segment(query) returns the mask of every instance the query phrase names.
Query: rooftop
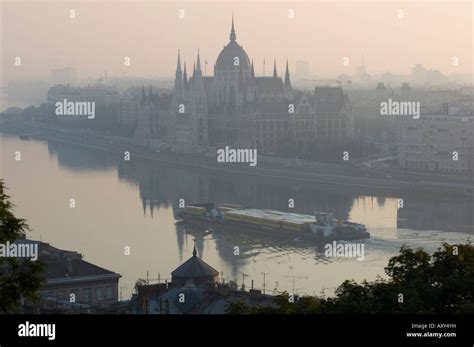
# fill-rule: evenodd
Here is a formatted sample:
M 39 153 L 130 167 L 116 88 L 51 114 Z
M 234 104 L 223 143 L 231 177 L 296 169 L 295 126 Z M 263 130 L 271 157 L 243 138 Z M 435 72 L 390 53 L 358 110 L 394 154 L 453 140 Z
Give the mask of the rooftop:
M 75 278 L 92 278 L 90 279 L 107 277 L 112 278 L 119 278 L 120 275 L 112 271 L 103 268 L 83 260 L 81 254 L 77 252 L 58 249 L 45 242 L 25 239 L 16 240 L 16 243 L 38 244 L 38 260 L 42 262 L 45 266 L 43 271 L 45 279 L 49 282 L 56 282 L 61 279 L 73 280 Z
M 171 274 L 173 278 L 187 278 L 191 279 L 202 278 L 214 277 L 218 276 L 219 272 L 213 268 L 201 259 L 197 257 L 197 253 L 194 247 L 193 256 L 174 270 Z

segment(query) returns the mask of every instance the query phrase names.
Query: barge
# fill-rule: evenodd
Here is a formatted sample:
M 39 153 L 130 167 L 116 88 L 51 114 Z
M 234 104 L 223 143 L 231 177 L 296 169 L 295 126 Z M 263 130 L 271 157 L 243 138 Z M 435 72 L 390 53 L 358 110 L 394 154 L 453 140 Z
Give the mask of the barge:
M 322 212 L 316 212 L 312 215 L 300 214 L 264 209 L 247 209 L 235 204 L 225 204 L 216 207 L 213 203 L 189 205 L 177 213 L 181 223 L 205 227 L 209 229 L 226 230 L 237 232 L 243 231 L 261 233 L 278 237 L 289 237 L 293 239 L 320 241 L 357 240 L 371 238 L 365 225 L 346 221 L 342 221 L 332 218 L 332 213 Z

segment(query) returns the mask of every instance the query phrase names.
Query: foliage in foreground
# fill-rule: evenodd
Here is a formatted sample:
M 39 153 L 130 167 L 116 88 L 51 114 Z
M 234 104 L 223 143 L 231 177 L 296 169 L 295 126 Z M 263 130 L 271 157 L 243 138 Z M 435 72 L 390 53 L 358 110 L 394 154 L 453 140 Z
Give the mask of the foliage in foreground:
M 23 300 L 34 302 L 39 300 L 38 291 L 42 286 L 43 282 L 42 275 L 42 265 L 37 261 L 34 262 L 28 259 L 0 257 L 0 312 L 7 313 L 16 313 L 21 312 L 22 304 Z M 0 179 L 0 244 L 12 243 L 16 240 L 24 237 L 28 227 L 25 220 L 15 217 L 12 212 L 13 206 L 9 200 L 9 196 L 4 193 L 4 183 Z
M 474 248 L 471 243 L 452 245 L 445 243 L 431 256 L 421 248 L 414 250 L 406 246 L 402 247 L 398 255 L 391 258 L 385 270 L 388 279 L 379 278 L 372 282 L 364 281 L 360 284 L 352 280 L 346 280 L 337 288 L 335 297 L 327 298 L 321 298 L 309 296 L 301 297 L 294 302 L 290 302 L 288 293 L 284 293 L 276 297 L 274 301 L 275 307 L 251 307 L 241 302 L 231 303 L 227 308 L 227 314 L 306 314 L 357 313 L 361 314 L 404 313 L 474 313 Z

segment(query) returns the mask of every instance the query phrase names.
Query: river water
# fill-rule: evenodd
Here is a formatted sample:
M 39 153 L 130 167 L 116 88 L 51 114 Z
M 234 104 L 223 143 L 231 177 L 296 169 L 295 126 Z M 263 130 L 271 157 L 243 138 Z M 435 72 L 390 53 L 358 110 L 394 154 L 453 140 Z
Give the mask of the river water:
M 0 134 L 0 177 L 4 179 L 15 208 L 15 215 L 27 219 L 31 231 L 28 237 L 49 243 L 58 248 L 77 251 L 84 255 L 85 260 L 121 274 L 120 287 L 123 300 L 128 298 L 138 278 L 169 279 L 171 272 L 192 255 L 194 239 L 199 256 L 221 273 L 227 281 L 234 280 L 249 287 L 253 279 L 255 288 L 263 288 L 263 273 L 266 273 L 266 292 L 287 290 L 299 293 L 332 295 L 335 288 L 346 279 L 373 280 L 379 275 L 384 276 L 384 269 L 390 257 L 396 254 L 403 244 L 435 251 L 442 242 L 462 242 L 474 234 L 474 203 L 472 198 L 441 195 L 415 196 L 405 193 L 383 196 L 343 191 L 337 192 L 337 187 L 308 187 L 299 183 L 276 184 L 241 176 L 224 176 L 211 172 L 174 167 L 143 160 L 126 161 L 111 154 L 75 146 L 35 140 L 21 140 L 16 136 Z M 185 199 L 186 203 L 200 202 L 235 203 L 251 208 L 267 208 L 288 211 L 288 199 L 294 199 L 295 205 L 291 212 L 310 213 L 315 210 L 331 211 L 335 217 L 366 224 L 372 237 L 364 242 L 365 259 L 326 257 L 322 246 L 296 240 L 284 242 L 255 236 L 249 231 L 236 234 L 223 231 L 187 230 L 174 224 L 179 199 Z M 399 197 L 405 202 L 403 208 L 398 208 Z M 76 207 L 70 209 L 70 199 L 75 199 Z M 15 160 L 15 152 L 20 152 L 21 160 Z M 130 255 L 126 255 L 123 249 L 130 246 Z M 239 256 L 234 253 L 236 245 L 240 251 Z

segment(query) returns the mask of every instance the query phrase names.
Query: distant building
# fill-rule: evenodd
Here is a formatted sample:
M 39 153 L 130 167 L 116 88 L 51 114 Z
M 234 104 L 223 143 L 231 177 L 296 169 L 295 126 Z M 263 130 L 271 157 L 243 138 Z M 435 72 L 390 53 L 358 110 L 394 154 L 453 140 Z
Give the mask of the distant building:
M 392 91 L 388 89 L 384 82 L 378 82 L 374 89 L 351 91 L 351 101 L 354 118 L 354 132 L 358 138 L 368 141 L 380 143 L 384 145 L 394 141 L 394 133 L 395 129 L 390 125 L 395 121 L 380 115 L 380 103 L 388 100 L 389 97 L 394 97 Z
M 134 105 L 136 124 L 134 132 L 134 136 L 138 144 L 152 148 L 158 149 L 163 142 L 168 139 L 170 131 L 169 127 L 170 123 L 168 108 L 170 101 L 170 96 L 166 94 L 159 95 L 157 92 L 153 92 L 151 86 L 146 94 L 144 86 L 139 97 L 135 98 L 132 104 Z
M 436 85 L 441 83 L 444 82 L 445 78 L 439 70 L 428 70 L 426 73 L 426 83 L 432 85 Z
M 358 81 L 362 83 L 366 83 L 370 82 L 371 78 L 370 74 L 368 74 L 364 63 L 364 61 L 361 66 L 357 66 L 356 69 L 356 75 L 358 79 Z
M 57 85 L 50 88 L 47 94 L 47 104 L 51 106 L 53 113 L 57 120 L 66 121 L 80 121 L 89 119 L 84 114 L 64 115 L 57 115 L 55 106 L 57 102 L 63 103 L 65 99 L 68 102 L 94 102 L 94 120 L 95 124 L 100 124 L 109 131 L 115 126 L 120 116 L 120 112 L 124 109 L 120 93 L 115 88 L 101 83 L 96 84 L 80 87 L 73 87 L 70 85 Z
M 411 99 L 411 92 L 412 88 L 411 88 L 409 83 L 405 82 L 401 85 L 400 92 L 401 100 L 404 101 L 410 101 Z
M 416 64 L 412 69 L 412 75 L 411 73 L 412 78 L 412 82 L 416 84 L 424 84 L 426 79 L 426 70 L 423 66 L 422 64 Z
M 407 169 L 470 175 L 474 175 L 474 116 L 471 110 L 468 114 L 460 105 L 445 105 L 439 114 L 422 114 L 420 120 L 406 119 L 402 120 L 401 135 L 401 141 L 398 147 L 398 159 L 400 167 Z
M 422 85 L 426 84 L 431 85 L 435 85 L 440 84 L 446 80 L 445 76 L 438 70 L 428 70 L 424 68 L 422 64 L 416 64 L 412 69 L 412 82 L 415 84 Z
M 120 109 L 117 116 L 117 120 L 119 124 L 135 129 L 137 124 L 138 116 L 138 109 L 140 94 L 137 88 L 129 88 L 121 94 L 120 103 Z
M 54 104 L 58 101 L 62 102 L 65 98 L 69 101 L 92 101 L 96 102 L 96 107 L 99 106 L 106 108 L 119 105 L 120 95 L 116 89 L 110 86 L 98 83 L 94 85 L 90 85 L 83 87 L 75 87 L 68 85 L 57 85 L 50 88 L 47 94 L 47 103 L 55 105 Z
M 327 142 L 341 143 L 352 136 L 353 130 L 352 108 L 348 98 L 339 87 L 316 87 L 314 97 L 314 110 L 318 117 L 318 126 L 317 131 L 318 138 L 323 139 Z
M 237 43 L 233 19 L 232 22 L 230 40 L 218 56 L 214 68 L 214 76 L 203 76 L 199 51 L 193 67 L 192 76 L 188 78 L 186 63 L 182 68 L 181 58 L 178 52 L 175 82 L 170 107 L 170 139 L 174 152 L 200 152 L 212 147 L 222 148 L 226 146 L 241 148 L 257 148 L 261 154 L 277 154 L 280 146 L 289 140 L 298 139 L 298 132 L 305 132 L 307 141 L 315 140 L 318 136 L 336 142 L 344 142 L 352 137 L 352 118 L 350 105 L 341 88 L 316 88 L 314 94 L 297 92 L 293 89 L 287 61 L 284 77 L 279 77 L 275 61 L 272 76 L 256 76 L 253 63 L 242 46 Z M 318 131 L 319 120 L 325 126 Z
M 407 101 L 420 103 L 420 110 L 422 115 L 438 115 L 445 104 L 458 105 L 462 110 L 462 114 L 469 114 L 472 107 L 472 93 L 464 93 L 459 89 L 449 89 L 438 87 L 426 86 L 420 87 L 414 86 L 405 80 L 396 86 L 392 86 L 388 85 L 383 82 L 378 82 L 374 89 L 352 89 L 347 92 L 350 98 L 354 117 L 354 132 L 358 138 L 362 138 L 369 141 L 373 141 L 385 145 L 395 145 L 401 141 L 401 127 L 404 120 L 403 117 L 381 116 L 380 111 L 381 108 L 380 103 L 389 99 L 393 101 Z

